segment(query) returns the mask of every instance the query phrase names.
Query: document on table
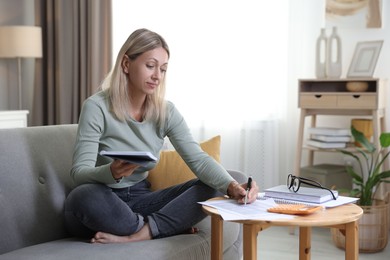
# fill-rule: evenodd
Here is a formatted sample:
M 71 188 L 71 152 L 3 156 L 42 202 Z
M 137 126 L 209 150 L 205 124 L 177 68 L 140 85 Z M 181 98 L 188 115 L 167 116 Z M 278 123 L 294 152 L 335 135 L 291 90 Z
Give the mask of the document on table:
M 268 212 L 267 209 L 277 205 L 273 199 L 261 200 L 257 200 L 254 202 L 246 205 L 237 203 L 237 200 L 227 199 L 221 200 L 211 200 L 203 202 L 199 202 L 200 204 L 212 207 L 217 209 L 222 218 L 226 221 L 241 220 L 247 220 L 251 219 L 256 220 L 263 220 L 286 219 L 291 219 L 295 217 L 291 215 L 272 213 Z
M 347 204 L 352 203 L 356 203 L 356 202 L 359 198 L 350 197 L 342 196 L 338 196 L 337 200 L 333 200 L 320 204 L 322 206 L 326 208 L 331 208 L 336 207 Z

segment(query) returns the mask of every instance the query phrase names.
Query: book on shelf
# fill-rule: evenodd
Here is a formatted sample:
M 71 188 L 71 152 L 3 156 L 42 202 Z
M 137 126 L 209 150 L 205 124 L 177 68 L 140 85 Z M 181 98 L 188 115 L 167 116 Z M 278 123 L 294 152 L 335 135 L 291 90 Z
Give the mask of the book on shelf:
M 348 128 L 343 128 L 325 127 L 312 127 L 307 129 L 310 134 L 315 134 L 331 136 L 350 136 L 351 134 L 350 129 Z
M 276 199 L 281 200 L 287 200 L 300 202 L 315 203 L 320 204 L 318 203 L 323 203 L 328 201 L 333 200 L 333 196 L 329 190 L 319 188 L 303 187 L 301 186 L 297 192 L 291 191 L 293 190 L 288 189 L 286 185 L 281 185 L 270 188 L 264 190 L 264 197 Z M 332 189 L 332 191 L 336 198 L 338 197 L 338 191 Z
M 346 142 L 326 142 L 310 139 L 306 141 L 307 145 L 319 148 L 339 148 L 345 148 L 346 146 Z
M 113 159 L 117 159 L 127 161 L 127 162 L 143 166 L 145 166 L 150 162 L 156 162 L 157 158 L 151 153 L 146 151 L 108 151 L 102 150 L 99 154 L 103 156 L 105 156 L 109 157 Z
M 311 137 L 311 139 L 324 142 L 351 142 L 351 136 L 345 135 L 344 137 L 343 135 L 337 136 L 324 135 L 318 134 L 313 134 Z

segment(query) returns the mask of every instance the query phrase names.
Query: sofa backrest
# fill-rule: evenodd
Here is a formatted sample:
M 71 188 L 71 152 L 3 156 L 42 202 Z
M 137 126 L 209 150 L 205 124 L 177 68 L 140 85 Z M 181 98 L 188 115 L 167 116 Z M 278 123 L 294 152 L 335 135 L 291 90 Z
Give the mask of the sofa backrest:
M 44 126 L 10 129 L 0 129 L 0 233 L 0 254 L 23 247 L 66 237 L 67 233 L 63 219 L 63 211 L 64 201 L 69 191 L 74 187 L 69 174 L 72 162 L 73 148 L 75 141 L 77 129 L 77 125 L 69 125 Z

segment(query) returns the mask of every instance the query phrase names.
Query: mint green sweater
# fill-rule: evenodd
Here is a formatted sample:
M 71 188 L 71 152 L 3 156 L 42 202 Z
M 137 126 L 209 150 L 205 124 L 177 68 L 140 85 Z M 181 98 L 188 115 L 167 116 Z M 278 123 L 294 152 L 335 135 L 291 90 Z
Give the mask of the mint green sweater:
M 226 194 L 228 185 L 233 179 L 222 166 L 206 153 L 202 151 L 199 145 L 193 138 L 183 117 L 171 102 L 167 102 L 167 115 L 164 127 L 158 128 L 156 123 L 149 121 L 140 122 L 133 120 L 124 122 L 117 120 L 109 110 L 109 100 L 106 92 L 100 91 L 87 99 L 83 105 L 80 117 L 76 142 L 73 157 L 73 166 L 71 170 L 71 176 L 77 185 L 85 183 L 103 183 L 112 188 L 122 188 L 131 186 L 147 178 L 149 170 L 155 167 L 156 163 L 150 163 L 144 167 L 140 167 L 130 176 L 125 178 L 117 184 L 110 171 L 110 165 L 111 159 L 99 155 L 100 150 L 115 151 L 149 151 L 158 158 L 164 143 L 164 138 L 167 136 L 179 154 L 200 180 L 212 187 Z

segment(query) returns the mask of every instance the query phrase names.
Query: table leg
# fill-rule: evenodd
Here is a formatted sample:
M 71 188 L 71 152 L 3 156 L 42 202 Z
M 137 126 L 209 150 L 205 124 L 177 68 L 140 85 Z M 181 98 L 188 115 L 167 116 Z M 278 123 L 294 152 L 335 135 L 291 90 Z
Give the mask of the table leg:
M 243 224 L 243 259 L 246 260 L 256 260 L 257 258 L 257 235 L 259 231 L 254 224 Z
M 307 260 L 311 259 L 311 227 L 300 227 L 299 230 L 299 259 L 302 260 Z
M 314 150 L 310 149 L 308 151 L 308 163 L 309 165 L 313 165 L 314 163 Z M 311 118 L 311 127 L 316 127 L 317 123 L 317 117 L 316 115 L 312 115 Z
M 359 241 L 358 222 L 356 221 L 352 222 L 345 225 L 346 228 L 345 233 L 346 231 L 345 238 L 345 259 L 348 260 L 356 260 L 358 259 L 359 251 Z
M 221 216 L 212 214 L 214 215 L 211 215 L 211 231 L 212 229 L 211 236 L 211 259 L 214 260 L 222 260 L 223 240 L 223 221 L 221 217 Z
M 304 129 L 306 114 L 306 109 L 301 109 L 301 111 L 299 123 L 298 137 L 297 144 L 297 149 L 295 155 L 295 165 L 294 174 L 298 176 L 300 175 L 300 171 L 302 158 L 302 152 L 304 133 Z

